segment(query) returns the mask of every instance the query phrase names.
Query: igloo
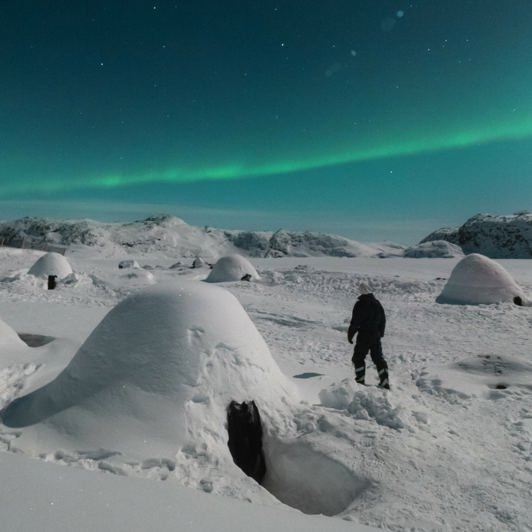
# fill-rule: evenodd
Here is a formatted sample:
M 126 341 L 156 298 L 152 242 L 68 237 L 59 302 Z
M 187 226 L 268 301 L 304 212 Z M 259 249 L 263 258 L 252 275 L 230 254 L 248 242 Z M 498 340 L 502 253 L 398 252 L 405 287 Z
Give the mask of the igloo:
M 521 289 L 515 282 L 511 276 L 501 265 L 485 256 L 480 254 L 473 253 L 464 257 L 453 269 L 449 278 L 441 293 L 436 299 L 437 303 L 460 304 L 490 304 L 514 300 L 518 296 L 523 301 L 528 301 Z
M 23 429 L 15 445 L 23 451 L 41 453 L 60 449 L 76 452 L 80 450 L 102 450 L 140 460 L 156 457 L 175 457 L 180 449 L 196 449 L 207 456 L 225 456 L 228 464 L 233 464 L 227 448 L 226 409 L 231 400 L 241 401 L 254 399 L 260 407 L 263 418 L 270 421 L 279 417 L 283 409 L 298 396 L 295 386 L 282 372 L 272 357 L 265 342 L 238 300 L 223 288 L 196 281 L 182 281 L 178 284 L 156 285 L 130 296 L 111 310 L 83 344 L 66 368 L 50 383 L 12 402 L 0 414 L 4 425 Z
M 136 269 L 140 269 L 140 267 L 139 263 L 135 260 L 130 259 L 126 259 L 119 262 L 118 267 L 120 269 L 126 269 L 131 268 Z
M 209 275 L 206 279 L 207 282 L 215 283 L 220 282 L 237 281 L 242 280 L 243 277 L 248 276 L 252 279 L 259 279 L 260 277 L 254 267 L 249 260 L 238 254 L 231 255 L 222 257 L 217 261 Z
M 50 275 L 55 275 L 60 279 L 62 279 L 73 273 L 73 271 L 67 259 L 61 254 L 54 252 L 49 252 L 39 258 L 30 269 L 28 273 L 37 277 L 47 277 Z

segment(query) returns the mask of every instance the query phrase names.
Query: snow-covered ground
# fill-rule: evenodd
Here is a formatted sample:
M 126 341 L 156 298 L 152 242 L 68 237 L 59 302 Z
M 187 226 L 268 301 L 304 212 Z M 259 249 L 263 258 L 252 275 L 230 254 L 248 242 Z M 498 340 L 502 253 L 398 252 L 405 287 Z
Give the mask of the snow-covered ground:
M 435 303 L 459 258 L 440 259 L 374 258 L 286 258 L 250 259 L 260 277 L 251 281 L 203 283 L 211 270 L 206 265 L 191 269 L 192 259 L 154 252 L 110 257 L 93 248 L 80 248 L 65 256 L 75 272 L 59 280 L 56 290 L 46 290 L 46 279 L 27 274 L 42 252 L 0 248 L 0 404 L 6 424 L 0 424 L 0 530 L 190 530 L 363 531 L 369 527 L 406 531 L 532 531 L 532 357 L 530 353 L 532 308 L 506 303 L 487 305 L 449 305 Z M 385 307 L 388 320 L 383 346 L 390 368 L 391 391 L 355 385 L 346 334 L 352 308 L 362 283 L 369 285 Z M 235 466 L 227 448 L 224 409 L 229 399 L 256 399 L 264 423 L 267 474 L 262 488 Z M 532 270 L 528 260 L 499 260 L 526 296 L 532 296 Z M 135 259 L 142 268 L 118 269 L 120 259 Z M 378 379 L 368 356 L 367 382 L 374 384 Z

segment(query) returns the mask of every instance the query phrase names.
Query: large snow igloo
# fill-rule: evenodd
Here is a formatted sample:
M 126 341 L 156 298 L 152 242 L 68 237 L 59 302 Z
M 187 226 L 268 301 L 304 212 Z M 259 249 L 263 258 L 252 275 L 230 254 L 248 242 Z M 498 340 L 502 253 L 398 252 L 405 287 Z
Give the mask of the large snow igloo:
M 186 449 L 187 456 L 202 456 L 204 461 L 212 460 L 211 467 L 219 467 L 219 456 L 231 472 L 234 467 L 227 445 L 226 408 L 231 400 L 242 401 L 254 399 L 260 407 L 261 414 L 271 425 L 282 425 L 279 417 L 288 404 L 297 400 L 296 387 L 280 370 L 262 337 L 237 299 L 223 288 L 196 281 L 182 281 L 148 288 L 128 297 L 111 310 L 83 344 L 66 368 L 50 383 L 12 402 L 0 414 L 4 425 L 23 429 L 15 445 L 23 451 L 40 454 L 60 449 L 70 452 L 104 450 L 125 460 L 142 461 L 156 457 L 174 459 L 179 450 Z
M 436 302 L 450 304 L 491 304 L 509 301 L 519 301 L 523 302 L 528 301 L 521 289 L 516 283 L 506 269 L 496 262 L 481 254 L 474 253 L 464 257 L 454 268 L 440 295 L 436 298 Z
M 255 268 L 247 258 L 237 254 L 221 257 L 215 264 L 211 272 L 205 280 L 211 283 L 237 281 L 241 280 L 248 275 L 250 279 L 259 279 L 260 277 Z
M 28 273 L 37 277 L 43 277 L 45 278 L 51 275 L 55 275 L 60 279 L 62 279 L 73 273 L 72 267 L 66 258 L 61 254 L 54 252 L 49 252 L 39 258 L 33 265 L 28 272 Z

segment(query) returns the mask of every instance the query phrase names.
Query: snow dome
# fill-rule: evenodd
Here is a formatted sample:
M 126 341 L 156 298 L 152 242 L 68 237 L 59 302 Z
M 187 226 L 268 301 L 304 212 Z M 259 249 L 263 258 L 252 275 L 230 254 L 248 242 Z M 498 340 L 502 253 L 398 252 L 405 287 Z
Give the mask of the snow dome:
M 226 408 L 230 401 L 256 400 L 264 419 L 277 418 L 285 403 L 296 398 L 295 387 L 278 367 L 262 337 L 237 299 L 223 288 L 193 281 L 182 281 L 177 285 L 156 285 L 130 296 L 111 310 L 84 343 L 65 369 L 50 383 L 12 402 L 0 414 L 5 426 L 24 428 L 16 443 L 19 448 L 36 453 L 57 449 L 78 450 L 106 450 L 111 453 L 144 459 L 156 457 L 174 457 L 180 448 L 198 449 L 198 453 L 209 457 L 209 449 L 216 449 L 212 456 L 225 456 L 233 468 L 232 460 L 227 449 Z
M 0 347 L 19 346 L 25 345 L 23 341 L 19 337 L 15 331 L 7 324 L 4 321 L 0 319 Z
M 127 269 L 129 268 L 140 269 L 140 265 L 139 264 L 136 260 L 130 259 L 126 259 L 119 262 L 118 267 L 120 269 Z
M 483 255 L 474 253 L 466 256 L 456 265 L 441 293 L 436 300 L 438 303 L 461 304 L 490 304 L 508 301 L 513 301 L 515 297 L 520 297 L 522 301 L 526 301 L 524 294 L 508 272 L 498 263 Z
M 38 259 L 30 269 L 28 273 L 37 277 L 47 277 L 50 275 L 56 275 L 60 279 L 64 278 L 73 272 L 73 271 L 67 259 L 61 254 L 54 252 L 49 252 Z
M 222 257 L 217 261 L 209 275 L 205 281 L 214 283 L 218 282 L 239 281 L 246 275 L 250 275 L 252 279 L 258 279 L 260 278 L 254 266 L 245 258 L 237 254 Z

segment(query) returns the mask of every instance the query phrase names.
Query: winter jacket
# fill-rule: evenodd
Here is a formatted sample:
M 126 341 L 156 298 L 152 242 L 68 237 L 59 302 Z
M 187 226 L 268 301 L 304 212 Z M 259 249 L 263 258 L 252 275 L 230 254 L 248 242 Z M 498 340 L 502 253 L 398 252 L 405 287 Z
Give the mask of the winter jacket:
M 381 303 L 375 298 L 373 294 L 361 294 L 354 306 L 351 321 L 348 331 L 348 340 L 351 342 L 356 332 L 361 336 L 370 339 L 379 339 L 384 335 L 386 322 L 385 313 Z

